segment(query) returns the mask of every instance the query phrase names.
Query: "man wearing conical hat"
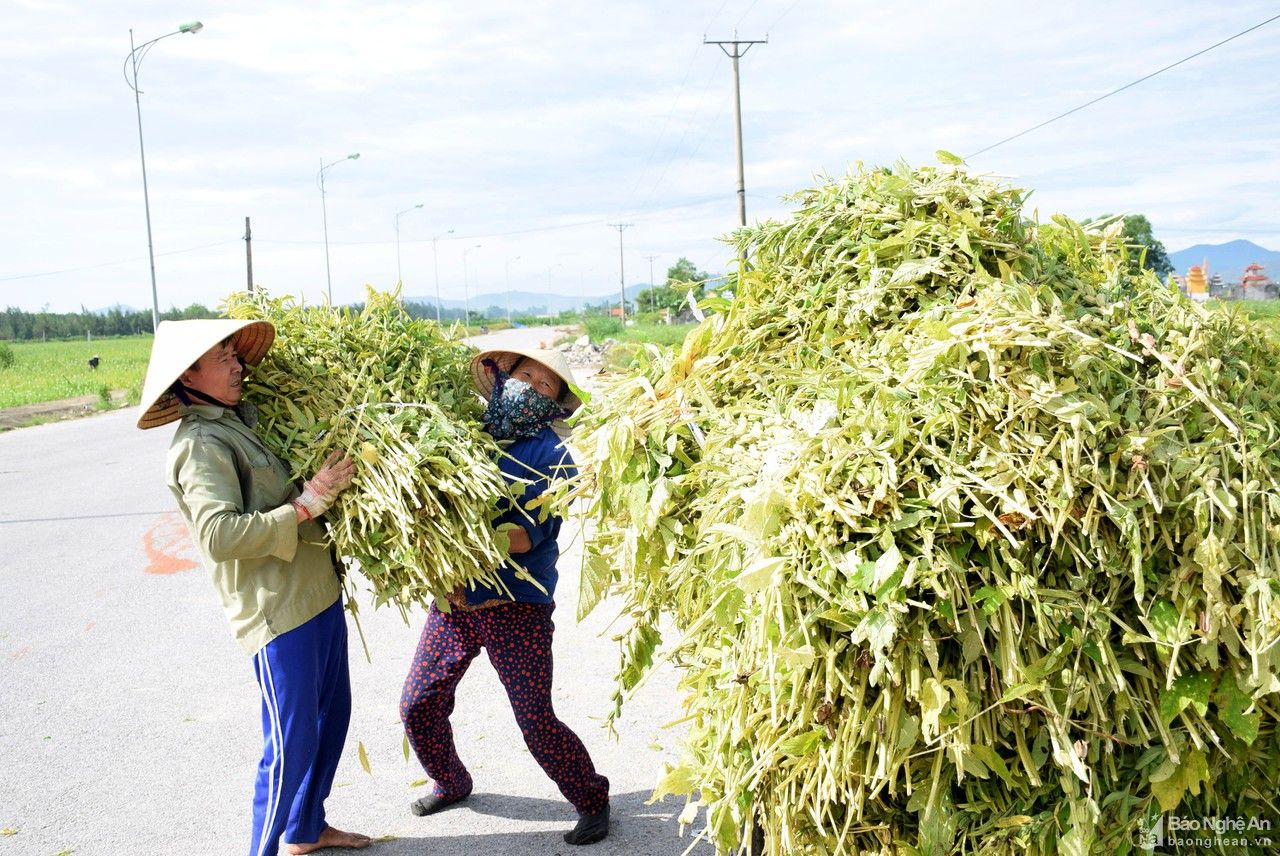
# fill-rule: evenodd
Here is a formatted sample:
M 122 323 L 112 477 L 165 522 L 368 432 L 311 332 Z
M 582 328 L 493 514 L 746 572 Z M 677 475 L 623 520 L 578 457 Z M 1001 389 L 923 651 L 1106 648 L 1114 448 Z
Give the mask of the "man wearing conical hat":
M 323 527 L 317 522 L 354 476 L 354 462 L 335 452 L 300 490 L 289 481 L 289 468 L 269 451 L 254 432 L 257 417 L 250 403 L 241 401 L 243 370 L 260 362 L 275 339 L 274 327 L 266 321 L 203 320 L 162 322 L 157 332 L 146 378 L 138 427 L 148 429 L 179 420 L 167 458 L 168 484 L 208 568 L 237 641 L 251 657 L 262 696 L 263 755 L 257 771 L 250 856 L 275 856 L 283 833 L 289 854 L 304 854 L 325 847 L 367 848 L 369 837 L 341 831 L 327 824 L 324 808 L 345 741 L 351 710 L 346 628 L 339 580 Z
M 506 455 L 497 462 L 510 482 L 526 484 L 519 506 L 504 509 L 494 525 L 514 524 L 509 533 L 511 560 L 497 572 L 506 591 L 484 586 L 453 594 L 450 613 L 431 607 L 401 698 L 401 716 L 411 745 L 434 784 L 430 794 L 411 802 L 411 812 L 424 817 L 465 799 L 472 791 L 472 778 L 456 752 L 450 722 L 457 683 L 483 647 L 505 688 L 529 751 L 579 814 L 576 826 L 563 836 L 566 843 L 585 846 L 607 837 L 609 817 L 609 781 L 597 772 L 581 739 L 555 715 L 551 696 L 554 593 L 558 577 L 560 519 L 534 506 L 553 478 L 574 476 L 574 463 L 561 441 L 569 429 L 563 420 L 582 404 L 573 390 L 573 376 L 562 354 L 544 350 L 481 352 L 472 361 L 472 375 L 479 390 L 489 401 L 485 417 L 487 431 L 504 445 Z

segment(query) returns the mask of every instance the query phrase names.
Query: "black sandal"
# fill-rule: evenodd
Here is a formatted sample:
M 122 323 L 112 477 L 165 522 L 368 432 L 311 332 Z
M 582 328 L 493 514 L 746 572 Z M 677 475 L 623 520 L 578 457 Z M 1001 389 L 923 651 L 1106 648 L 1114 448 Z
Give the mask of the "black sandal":
M 599 842 L 607 837 L 610 811 L 607 804 L 601 812 L 591 815 L 580 816 L 576 827 L 563 835 L 565 842 L 571 845 L 587 845 Z
M 411 813 L 419 817 L 431 815 L 441 811 L 466 799 L 469 794 L 454 798 L 448 798 L 441 795 L 432 794 L 413 801 L 410 806 Z

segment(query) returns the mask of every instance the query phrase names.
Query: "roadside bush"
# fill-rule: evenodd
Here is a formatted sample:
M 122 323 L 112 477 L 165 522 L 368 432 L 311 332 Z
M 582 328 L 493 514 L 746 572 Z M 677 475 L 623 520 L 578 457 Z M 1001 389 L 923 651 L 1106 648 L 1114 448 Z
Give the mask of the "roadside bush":
M 9 344 L 0 342 L 0 369 L 6 369 L 15 365 L 16 359 L 13 349 Z
M 607 338 L 617 338 L 623 329 L 621 322 L 612 318 L 598 317 L 587 317 L 584 322 L 584 327 L 591 340 L 597 342 Z

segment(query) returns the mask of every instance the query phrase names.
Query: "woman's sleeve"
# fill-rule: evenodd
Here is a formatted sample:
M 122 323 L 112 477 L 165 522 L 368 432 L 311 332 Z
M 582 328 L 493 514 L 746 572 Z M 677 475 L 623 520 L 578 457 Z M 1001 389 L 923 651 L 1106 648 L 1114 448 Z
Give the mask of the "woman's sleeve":
M 287 562 L 292 560 L 296 552 L 298 540 L 297 512 L 290 503 L 269 511 L 245 513 L 239 477 L 231 449 L 215 439 L 205 437 L 199 443 L 187 439 L 175 449 L 174 468 L 180 503 L 184 504 L 193 533 L 202 551 L 214 562 L 259 558 L 273 556 Z
M 513 507 L 506 510 L 494 520 L 495 526 L 507 523 L 514 523 L 521 526 L 528 533 L 532 549 L 556 533 L 560 519 L 549 514 L 542 505 L 533 505 L 547 490 L 552 479 L 573 477 L 576 473 L 576 468 L 568 450 L 558 444 L 551 454 L 533 464 L 526 466 L 518 462 L 507 460 L 502 460 L 502 470 L 510 477 L 532 480 L 525 488 L 519 502 L 525 513 Z

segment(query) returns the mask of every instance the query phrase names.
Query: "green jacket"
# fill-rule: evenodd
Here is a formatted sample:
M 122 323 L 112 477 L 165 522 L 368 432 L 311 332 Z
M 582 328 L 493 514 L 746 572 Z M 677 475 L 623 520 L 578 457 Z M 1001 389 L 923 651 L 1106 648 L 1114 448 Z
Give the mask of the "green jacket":
M 290 481 L 288 469 L 232 411 L 215 405 L 199 404 L 186 409 L 172 441 L 167 460 L 168 484 L 205 561 L 238 642 L 251 655 L 278 636 L 301 625 L 331 606 L 340 595 L 340 586 L 323 527 L 313 520 L 298 524 L 292 500 L 300 492 Z

